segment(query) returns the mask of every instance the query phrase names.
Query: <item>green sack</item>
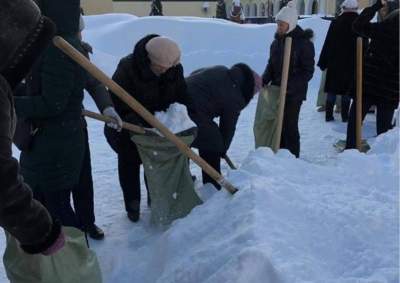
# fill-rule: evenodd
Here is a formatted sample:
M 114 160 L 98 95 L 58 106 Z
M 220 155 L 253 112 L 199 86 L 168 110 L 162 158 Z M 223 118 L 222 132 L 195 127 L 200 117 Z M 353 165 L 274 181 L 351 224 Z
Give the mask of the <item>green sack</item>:
M 40 254 L 34 255 L 30 255 L 26 253 L 20 248 L 19 243 L 13 236 L 6 232 L 6 248 L 3 259 L 4 264 L 7 276 L 11 283 L 101 283 L 102 281 L 100 266 L 97 260 L 96 254 L 87 247 L 85 236 L 83 232 L 71 227 L 62 227 L 66 237 L 65 245 L 60 251 L 53 255 L 49 256 L 45 256 Z
M 327 72 L 326 70 L 322 72 L 321 76 L 321 80 L 318 94 L 317 103 L 317 107 L 321 107 L 321 106 L 325 107 L 326 103 L 327 93 L 326 95 L 325 90 L 326 76 Z
M 154 133 L 146 133 L 145 135 L 133 134 L 131 137 L 132 141 L 136 144 L 143 164 L 151 199 L 151 223 L 158 225 L 169 225 L 174 219 L 185 217 L 196 206 L 202 203 L 194 189 L 194 183 L 191 176 L 188 158 L 183 154 L 179 150 L 174 144 L 167 139 Z M 190 145 L 193 141 L 195 137 L 196 128 L 195 128 L 176 134 L 185 144 Z
M 279 109 L 280 91 L 280 87 L 271 85 L 266 87 L 268 88 L 263 88 L 260 92 L 258 100 L 253 130 L 255 138 L 255 147 L 268 147 L 273 148 L 274 142 L 276 140 L 277 120 L 278 113 Z

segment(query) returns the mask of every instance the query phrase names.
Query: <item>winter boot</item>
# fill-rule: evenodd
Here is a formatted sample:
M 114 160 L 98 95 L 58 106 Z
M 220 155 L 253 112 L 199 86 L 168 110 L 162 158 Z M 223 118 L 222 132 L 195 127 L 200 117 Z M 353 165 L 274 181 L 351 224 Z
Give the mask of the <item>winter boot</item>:
M 334 120 L 333 111 L 334 107 L 334 103 L 327 101 L 326 104 L 326 109 L 325 114 L 326 112 L 325 118 L 326 122 L 332 121 Z
M 104 238 L 104 234 L 103 230 L 94 224 L 92 225 L 86 229 L 87 234 L 88 232 L 89 237 L 95 240 L 102 240 Z

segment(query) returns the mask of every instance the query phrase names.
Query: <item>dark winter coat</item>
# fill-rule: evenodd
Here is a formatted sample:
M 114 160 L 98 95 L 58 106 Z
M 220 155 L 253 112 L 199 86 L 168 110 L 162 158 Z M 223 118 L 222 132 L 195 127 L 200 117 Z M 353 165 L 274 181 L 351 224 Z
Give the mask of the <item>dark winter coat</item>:
M 321 53 L 319 60 L 318 65 L 323 71 L 327 69 L 325 88 L 325 93 L 342 94 L 347 94 L 352 87 L 355 81 L 356 53 L 358 35 L 351 29 L 354 21 L 358 16 L 358 12 L 345 12 L 332 21 L 329 28 Z
M 378 23 L 370 23 L 376 13 L 382 6 L 381 1 L 377 1 L 374 5 L 365 9 L 355 21 L 353 25 L 353 30 L 362 36 L 370 38 L 370 44 L 364 58 L 363 94 L 367 96 L 373 97 L 385 103 L 393 104 L 393 106 L 397 106 L 399 102 L 399 10 L 395 11 L 383 21 Z
M 150 62 L 145 46 L 148 41 L 159 35 L 148 35 L 139 41 L 136 45 L 133 53 L 121 59 L 115 72 L 112 78 L 118 84 L 145 107 L 149 111 L 153 114 L 156 112 L 167 110 L 170 105 L 174 103 L 188 104 L 186 92 L 186 86 L 183 74 L 183 68 L 180 64 L 170 69 L 164 74 L 159 77 L 154 74 L 150 68 Z M 111 92 L 111 96 L 116 110 L 122 120 L 138 125 L 146 127 L 152 127 L 146 122 L 124 102 Z M 118 139 L 123 138 L 129 138 L 129 132 L 124 130 L 120 133 L 106 127 L 105 132 L 108 140 L 114 144 L 118 144 Z
M 225 19 L 227 19 L 227 14 L 225 1 L 224 0 L 220 0 L 215 4 L 217 5 L 216 14 L 216 18 Z
M 187 87 L 187 92 L 193 103 L 189 110 L 189 115 L 198 127 L 198 135 L 192 146 L 204 151 L 218 152 L 222 155 L 226 153 L 229 148 L 235 132 L 237 122 L 241 111 L 249 102 L 253 96 L 254 82 L 252 72 L 247 66 L 242 68 L 234 67 L 230 69 L 224 66 L 215 66 L 203 69 L 194 72 L 186 79 Z M 214 122 L 214 118 L 219 118 L 219 126 Z
M 150 69 L 150 61 L 147 56 L 147 52 L 145 49 L 146 42 L 158 35 L 149 35 L 138 42 L 133 53 L 121 59 L 115 72 L 112 78 L 117 83 L 148 110 L 153 114 L 159 111 L 165 111 L 172 104 L 178 102 L 183 104 L 186 103 L 186 86 L 184 78 L 182 64 L 172 68 L 158 78 Z M 147 123 L 125 103 L 112 93 L 112 99 L 116 109 L 122 119 L 133 123 L 143 125 L 149 127 Z
M 12 156 L 12 139 L 14 132 L 16 119 L 13 102 L 12 93 L 7 83 L 4 78 L 0 75 L 0 226 L 17 238 L 25 250 L 35 253 L 42 252 L 48 248 L 58 234 L 54 232 L 56 225 L 53 225 L 52 221 L 46 209 L 32 198 L 32 193 L 29 187 L 24 183 L 22 178 L 19 174 L 19 168 L 18 163 Z
M 17 116 L 21 118 L 33 120 L 39 129 L 35 136 L 30 150 L 22 152 L 20 157 L 21 171 L 27 183 L 35 190 L 39 189 L 44 191 L 55 190 L 63 190 L 71 188 L 78 182 L 84 151 L 84 140 L 83 125 L 81 116 L 84 84 L 86 74 L 83 70 L 56 47 L 52 44 L 44 53 L 38 64 L 38 69 L 35 80 L 38 85 L 38 94 L 31 96 L 15 97 Z M 80 51 L 80 40 L 76 37 L 63 36 L 67 41 Z
M 289 101 L 302 101 L 306 99 L 308 84 L 312 77 L 314 72 L 314 58 L 315 54 L 313 42 L 310 40 L 313 36 L 312 30 L 304 30 L 298 26 L 295 29 L 283 37 L 276 35 L 275 39 L 272 43 L 270 49 L 270 56 L 265 70 L 263 76 L 263 84 L 267 85 L 270 83 L 277 86 L 281 85 L 285 38 L 288 36 L 292 37 L 292 48 L 291 55 L 286 99 Z

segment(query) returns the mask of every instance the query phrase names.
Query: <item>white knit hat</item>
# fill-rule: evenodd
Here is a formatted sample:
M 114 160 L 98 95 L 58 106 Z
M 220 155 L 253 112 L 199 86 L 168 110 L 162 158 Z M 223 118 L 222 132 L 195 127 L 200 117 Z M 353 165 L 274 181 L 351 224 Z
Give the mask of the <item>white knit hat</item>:
M 232 6 L 240 6 L 241 5 L 241 1 L 239 0 L 233 0 L 232 4 L 234 5 Z
M 357 10 L 359 6 L 359 5 L 357 0 L 346 0 L 342 3 L 341 8 L 344 10 Z
M 276 17 L 276 21 L 281 21 L 285 22 L 289 24 L 289 30 L 286 32 L 288 33 L 292 31 L 296 28 L 298 20 L 298 14 L 296 6 L 296 0 L 292 0 L 287 3 L 287 6 L 283 7 L 279 12 Z

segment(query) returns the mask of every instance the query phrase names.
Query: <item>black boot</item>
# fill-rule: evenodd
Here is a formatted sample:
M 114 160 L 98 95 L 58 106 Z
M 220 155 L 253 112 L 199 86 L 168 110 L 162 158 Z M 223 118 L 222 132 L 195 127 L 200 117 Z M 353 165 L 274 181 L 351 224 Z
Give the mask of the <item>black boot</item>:
M 139 221 L 140 217 L 140 211 L 138 210 L 135 210 L 127 212 L 127 216 L 129 219 L 131 221 L 135 223 Z
M 333 121 L 334 119 L 333 113 L 334 107 L 334 103 L 327 101 L 326 104 L 326 112 L 325 110 L 326 115 L 325 120 L 326 118 L 326 122 Z
M 92 225 L 86 229 L 86 231 L 90 238 L 94 239 L 95 240 L 100 240 L 104 238 L 104 234 L 103 230 L 94 224 Z
M 133 222 L 138 222 L 140 217 L 140 201 L 138 200 L 133 200 L 135 201 L 131 201 L 126 208 L 127 214 L 128 219 Z

